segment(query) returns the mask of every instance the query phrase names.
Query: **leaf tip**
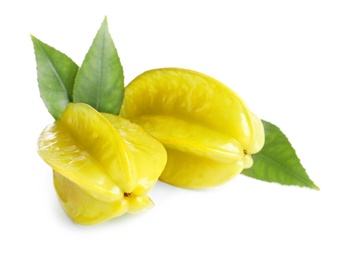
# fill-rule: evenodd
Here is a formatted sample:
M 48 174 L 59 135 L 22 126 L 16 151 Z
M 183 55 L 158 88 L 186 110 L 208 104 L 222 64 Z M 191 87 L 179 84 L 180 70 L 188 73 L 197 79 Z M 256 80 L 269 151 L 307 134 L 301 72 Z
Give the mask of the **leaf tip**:
M 102 26 L 108 26 L 107 15 L 105 15 L 102 23 Z
M 33 35 L 31 34 L 29 35 L 32 41 L 35 42 L 37 41 L 37 38 Z
M 313 184 L 312 189 L 317 190 L 315 191 L 320 191 L 320 189 L 317 185 Z

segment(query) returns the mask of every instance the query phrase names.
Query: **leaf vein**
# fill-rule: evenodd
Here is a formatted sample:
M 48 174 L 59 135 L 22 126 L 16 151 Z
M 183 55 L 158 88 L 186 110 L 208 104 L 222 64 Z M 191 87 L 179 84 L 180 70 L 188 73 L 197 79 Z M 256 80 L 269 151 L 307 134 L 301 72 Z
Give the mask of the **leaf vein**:
M 40 44 L 38 45 L 40 49 L 41 49 L 45 56 L 49 65 L 50 65 L 51 70 L 56 77 L 62 88 L 67 94 L 70 100 L 70 98 L 68 94 L 66 87 L 63 81 L 60 76 L 60 75 L 56 69 L 56 68 L 49 56 L 41 45 Z
M 264 154 L 265 153 L 260 153 L 256 155 L 262 157 L 271 162 L 271 163 L 276 165 L 283 169 L 287 172 L 294 176 L 295 178 L 299 180 L 303 183 L 307 185 L 312 185 L 315 187 L 314 183 L 309 179 L 304 178 L 288 167 L 284 165 L 279 163 L 275 160 L 269 156 Z M 300 163 L 298 159 L 298 161 L 300 165 L 303 169 L 304 171 L 303 165 L 302 167 Z

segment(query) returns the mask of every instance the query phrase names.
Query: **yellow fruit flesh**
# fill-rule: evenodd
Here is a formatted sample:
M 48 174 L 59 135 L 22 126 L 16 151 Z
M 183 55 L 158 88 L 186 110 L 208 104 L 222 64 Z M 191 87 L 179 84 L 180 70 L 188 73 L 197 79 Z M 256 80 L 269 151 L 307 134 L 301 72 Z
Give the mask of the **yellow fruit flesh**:
M 264 135 L 262 124 L 258 118 L 252 114 L 238 95 L 218 81 L 200 73 L 183 69 L 170 68 L 153 70 L 143 73 L 131 82 L 126 88 L 124 100 L 120 115 L 140 125 L 148 132 L 160 141 L 166 147 L 168 154 L 168 161 L 160 179 L 173 185 L 192 188 L 208 187 L 218 185 L 230 179 L 252 164 L 251 154 L 259 151 L 264 142 Z
M 136 213 L 153 206 L 153 202 L 147 195 L 137 196 L 133 194 L 126 194 L 116 201 L 109 202 L 96 199 L 87 192 L 86 192 L 74 183 L 69 180 L 62 175 L 54 171 L 54 185 L 61 204 L 63 208 L 68 215 L 74 222 L 85 225 L 90 225 L 100 223 L 119 216 L 127 212 L 132 213 Z
M 123 193 L 115 181 L 111 177 L 109 173 L 99 161 L 96 157 L 96 155 L 85 149 L 83 145 L 77 141 L 75 139 L 71 133 L 66 129 L 60 121 L 57 122 L 47 127 L 40 136 L 38 144 L 38 151 L 40 155 L 52 168 L 61 173 L 67 178 L 76 183 L 84 189 L 95 194 L 101 199 L 109 201 L 114 201 L 122 196 Z M 97 149 L 93 148 L 94 152 Z
M 135 78 L 127 87 L 121 113 L 123 117 L 136 119 L 141 116 L 150 115 L 165 115 L 179 117 L 191 121 L 197 121 L 211 129 L 226 132 L 240 142 L 245 147 L 249 147 L 253 146 L 254 141 L 254 132 L 251 116 L 247 107 L 237 94 L 216 80 L 200 73 L 189 70 L 181 69 L 160 69 L 148 71 Z
M 243 168 L 243 163 L 239 161 L 231 163 L 224 163 L 216 161 L 206 157 L 199 157 L 189 153 L 187 153 L 172 149 L 167 149 L 168 157 L 167 164 L 160 178 L 160 180 L 179 187 L 194 188 L 205 188 L 215 186 L 225 182 L 231 179 L 241 172 Z
M 134 190 L 134 195 L 144 194 L 150 190 L 158 179 L 166 163 L 167 157 L 166 151 L 160 142 L 159 142 L 150 135 L 145 132 L 141 126 L 134 124 L 123 118 L 109 114 L 101 114 L 108 120 L 117 131 L 133 157 L 136 167 L 136 177 L 137 181 Z
M 124 199 L 120 199 L 110 202 L 99 200 L 90 195 L 73 182 L 66 178 L 62 175 L 54 171 L 54 185 L 60 201 L 63 208 L 70 218 L 77 223 L 82 224 L 87 224 L 87 225 L 99 223 L 115 217 L 119 216 L 123 214 L 127 211 L 127 204 Z
M 255 141 L 252 147 L 250 147 L 248 151 L 250 155 L 251 154 L 254 154 L 260 151 L 262 148 L 264 144 L 265 140 L 265 135 L 263 125 L 260 119 L 253 113 L 251 113 L 252 120 L 254 128 L 255 134 Z
M 72 220 L 81 224 L 92 224 L 104 221 L 127 212 L 137 212 L 153 204 L 147 195 L 148 192 L 156 182 L 162 171 L 166 162 L 166 152 L 162 145 L 137 125 L 117 116 L 106 114 L 101 114 L 89 106 L 81 103 L 74 104 L 70 103 L 61 118 L 43 131 L 38 142 L 38 151 L 40 155 L 54 170 L 54 184 L 63 207 Z
M 244 155 L 241 145 L 233 138 L 227 134 L 223 134 L 219 131 L 213 130 L 197 122 L 193 122 L 172 116 L 152 115 L 154 116 L 143 116 L 136 119 L 134 122 L 144 127 L 145 130 L 160 141 L 167 148 L 194 154 L 195 155 L 206 157 L 216 161 L 227 162 L 233 162 L 241 159 Z

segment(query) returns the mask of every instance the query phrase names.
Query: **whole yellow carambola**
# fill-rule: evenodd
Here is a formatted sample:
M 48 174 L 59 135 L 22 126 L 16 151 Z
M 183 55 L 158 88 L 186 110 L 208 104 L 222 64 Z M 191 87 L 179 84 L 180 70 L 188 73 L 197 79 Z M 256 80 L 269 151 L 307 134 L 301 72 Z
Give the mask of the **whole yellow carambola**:
M 126 212 L 132 213 L 138 212 L 153 205 L 148 193 L 158 179 L 166 163 L 166 152 L 162 144 L 145 132 L 140 126 L 131 123 L 127 120 L 113 115 L 100 113 L 88 105 L 80 103 L 70 103 L 60 118 L 46 128 L 39 137 L 38 146 L 38 151 L 41 157 L 53 168 L 54 176 L 54 184 L 62 206 L 71 219 L 80 224 L 93 224 L 103 222 Z
M 163 181 L 176 186 L 191 188 L 200 188 L 214 186 L 224 183 L 241 172 L 245 168 L 251 167 L 253 162 L 251 155 L 260 151 L 264 143 L 264 132 L 262 123 L 247 107 L 241 98 L 227 86 L 208 76 L 194 71 L 176 68 L 165 68 L 148 71 L 135 78 L 126 88 L 124 100 L 120 115 L 143 127 L 149 133 L 161 142 L 166 148 L 168 157 L 166 166 L 159 178 Z

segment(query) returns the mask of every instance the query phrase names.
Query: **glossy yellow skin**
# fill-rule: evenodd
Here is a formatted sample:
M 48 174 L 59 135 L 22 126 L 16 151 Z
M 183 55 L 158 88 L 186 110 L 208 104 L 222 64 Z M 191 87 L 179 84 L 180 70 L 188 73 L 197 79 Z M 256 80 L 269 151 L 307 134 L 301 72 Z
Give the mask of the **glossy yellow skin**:
M 168 154 L 167 164 L 160 178 L 164 182 L 177 186 L 189 188 L 201 188 L 219 185 L 229 180 L 238 174 L 245 168 L 251 167 L 253 162 L 251 155 L 258 152 L 264 144 L 264 132 L 262 123 L 247 107 L 241 98 L 225 85 L 210 77 L 194 71 L 176 68 L 166 68 L 148 71 L 135 78 L 126 88 L 123 104 L 120 115 L 141 126 L 164 145 Z
M 80 103 L 70 103 L 63 114 L 61 118 L 46 128 L 39 137 L 38 146 L 39 155 L 54 169 L 54 185 L 61 203 L 64 209 L 71 219 L 80 224 L 93 224 L 102 222 L 125 213 L 135 213 L 154 205 L 147 194 L 158 179 L 166 163 L 167 157 L 166 151 L 160 143 L 148 134 L 139 126 L 117 116 L 99 113 L 88 105 Z

